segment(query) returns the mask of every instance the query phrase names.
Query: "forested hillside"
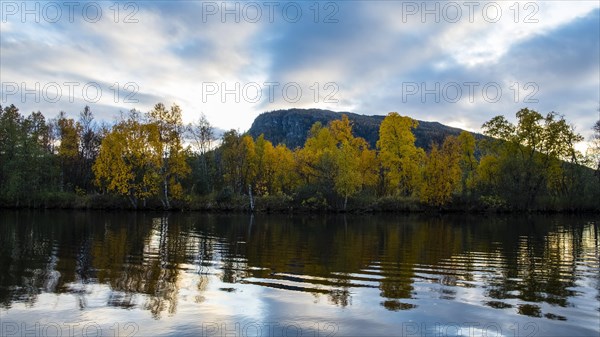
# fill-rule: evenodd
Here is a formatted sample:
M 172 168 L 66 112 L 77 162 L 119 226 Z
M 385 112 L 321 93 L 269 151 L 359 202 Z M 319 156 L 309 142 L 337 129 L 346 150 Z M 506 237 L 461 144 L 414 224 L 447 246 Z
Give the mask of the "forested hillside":
M 283 144 L 292 149 L 304 145 L 310 129 L 314 123 L 319 122 L 323 125 L 347 115 L 353 126 L 354 135 L 365 139 L 372 148 L 376 148 L 376 143 L 379 138 L 379 127 L 385 116 L 379 115 L 361 115 L 349 112 L 337 112 L 319 109 L 290 109 L 267 112 L 257 116 L 248 133 L 255 138 L 264 133 L 265 138 L 275 144 Z M 413 131 L 416 139 L 415 146 L 422 148 L 429 149 L 432 142 L 441 144 L 447 136 L 458 136 L 463 130 L 447 126 L 437 122 L 418 121 L 418 125 Z M 482 134 L 473 134 L 477 140 L 484 138 Z
M 421 122 L 397 113 L 374 117 L 335 113 L 322 110 L 288 110 L 260 115 L 249 133 L 242 134 L 235 130 L 226 131 L 218 140 L 209 121 L 203 116 L 195 123 L 183 125 L 181 108 L 174 104 L 170 108 L 158 102 L 149 112 L 129 111 L 113 124 L 97 123 L 90 108 L 86 106 L 75 120 L 62 112 L 50 119 L 39 111 L 24 116 L 14 104 L 0 110 L 0 207 L 73 208 L 185 209 L 220 211 L 515 211 L 600 211 L 600 122 L 594 126 L 595 135 L 586 154 L 575 151 L 575 145 L 583 139 L 564 117 L 555 113 L 542 114 L 525 108 L 516 113 L 517 123 L 513 124 L 503 116 L 497 116 L 482 125 L 484 136 L 446 127 L 437 123 Z

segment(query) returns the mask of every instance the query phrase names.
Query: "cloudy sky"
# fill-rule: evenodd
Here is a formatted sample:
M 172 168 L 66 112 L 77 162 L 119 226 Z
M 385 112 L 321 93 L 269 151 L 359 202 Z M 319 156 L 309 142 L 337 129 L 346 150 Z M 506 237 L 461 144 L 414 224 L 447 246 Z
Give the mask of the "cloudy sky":
M 112 121 L 120 112 L 135 108 L 146 112 L 157 102 L 181 105 L 186 123 L 196 119 L 202 111 L 218 128 L 247 130 L 256 116 L 262 112 L 283 108 L 322 108 L 373 115 L 394 111 L 422 120 L 435 120 L 450 125 L 477 131 L 483 122 L 498 114 L 514 119 L 514 113 L 525 106 L 543 112 L 555 111 L 564 114 L 586 137 L 600 113 L 600 6 L 598 1 L 580 1 L 414 2 L 410 1 L 268 2 L 147 1 L 129 2 L 27 2 L 2 0 L 0 10 L 0 72 L 2 105 L 15 104 L 24 112 L 40 110 L 50 117 L 62 110 L 75 117 L 87 103 L 101 120 Z

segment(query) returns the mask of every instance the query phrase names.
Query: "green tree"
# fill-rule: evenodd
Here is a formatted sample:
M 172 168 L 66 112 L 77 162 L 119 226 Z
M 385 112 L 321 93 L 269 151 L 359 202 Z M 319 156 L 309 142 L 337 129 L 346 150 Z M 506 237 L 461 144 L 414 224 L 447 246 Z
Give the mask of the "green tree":
M 21 175 L 19 161 L 22 160 L 18 151 L 25 137 L 22 126 L 23 122 L 23 118 L 19 112 L 18 107 L 11 105 L 4 108 L 0 116 L 0 193 L 8 199 L 16 199 L 18 204 L 19 191 L 20 187 L 23 183 L 24 179 Z
M 94 178 L 92 168 L 94 162 L 98 154 L 101 142 L 101 136 L 97 129 L 97 126 L 91 108 L 86 105 L 80 114 L 78 123 L 81 127 L 78 165 L 80 173 L 79 175 L 82 180 L 78 183 L 83 189 L 89 192 L 92 191 L 94 184 Z
M 547 185 L 551 169 L 560 160 L 566 160 L 575 161 L 577 156 L 574 145 L 583 139 L 562 116 L 552 112 L 544 116 L 534 110 L 522 109 L 516 115 L 518 122 L 514 125 L 501 116 L 494 117 L 483 125 L 484 134 L 498 139 L 488 146 L 487 151 L 498 158 L 498 168 L 496 173 L 501 175 L 495 191 L 516 207 L 531 208 L 536 202 L 538 196 Z
M 56 186 L 58 173 L 58 168 L 51 152 L 50 137 L 50 128 L 45 119 L 42 113 L 38 112 L 32 112 L 23 122 L 24 133 L 26 134 L 25 142 L 23 148 L 24 151 L 23 158 L 27 160 L 21 165 L 21 169 L 27 178 L 26 185 L 22 187 L 21 192 L 31 196 L 38 197 L 41 192 L 45 194 L 56 190 Z
M 53 184 L 55 180 L 55 168 L 50 151 L 50 142 L 49 127 L 43 115 L 39 112 L 34 112 L 24 119 L 16 106 L 11 105 L 0 110 L 0 197 L 7 203 L 16 206 L 35 206 L 35 202 L 45 193 L 56 188 Z

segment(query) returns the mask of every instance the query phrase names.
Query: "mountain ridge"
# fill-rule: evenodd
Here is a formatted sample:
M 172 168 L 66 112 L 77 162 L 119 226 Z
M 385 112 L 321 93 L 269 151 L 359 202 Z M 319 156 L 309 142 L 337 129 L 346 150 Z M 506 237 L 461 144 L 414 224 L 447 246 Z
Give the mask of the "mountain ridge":
M 290 148 L 300 147 L 304 145 L 310 129 L 314 123 L 319 122 L 326 125 L 333 120 L 340 119 L 345 113 L 353 124 L 353 134 L 358 137 L 363 137 L 373 149 L 379 137 L 379 127 L 386 115 L 363 115 L 351 112 L 340 112 L 322 109 L 305 109 L 293 108 L 265 112 L 256 117 L 248 131 L 251 136 L 255 138 L 263 134 L 265 138 L 275 145 L 284 144 Z M 413 131 L 416 139 L 415 145 L 428 150 L 433 142 L 439 144 L 449 135 L 457 136 L 464 130 L 448 126 L 438 122 L 423 121 L 417 120 L 419 124 Z M 486 138 L 482 134 L 466 131 L 473 134 L 476 139 Z

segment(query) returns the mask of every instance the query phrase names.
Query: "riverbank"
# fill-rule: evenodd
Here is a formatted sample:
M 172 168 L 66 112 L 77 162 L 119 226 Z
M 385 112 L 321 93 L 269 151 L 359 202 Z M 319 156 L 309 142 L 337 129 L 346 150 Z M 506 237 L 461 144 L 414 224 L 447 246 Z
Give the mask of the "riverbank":
M 251 212 L 264 213 L 395 213 L 514 213 L 530 212 L 535 213 L 600 213 L 600 203 L 597 207 L 564 205 L 548 200 L 541 202 L 535 207 L 527 208 L 514 208 L 498 198 L 482 197 L 475 200 L 462 201 L 458 200 L 443 207 L 433 207 L 420 202 L 417 198 L 393 196 L 379 197 L 366 197 L 350 198 L 345 209 L 342 200 L 329 200 L 319 195 L 299 200 L 288 195 L 260 196 L 253 198 L 253 209 L 251 206 L 250 197 L 246 195 L 229 195 L 213 194 L 205 196 L 189 197 L 185 200 L 172 201 L 170 209 L 165 209 L 159 199 L 152 198 L 134 208 L 125 197 L 106 194 L 95 194 L 81 195 L 73 193 L 50 193 L 24 202 L 0 200 L 0 209 L 49 209 L 94 210 L 164 211 L 178 211 L 227 213 L 247 213 Z

